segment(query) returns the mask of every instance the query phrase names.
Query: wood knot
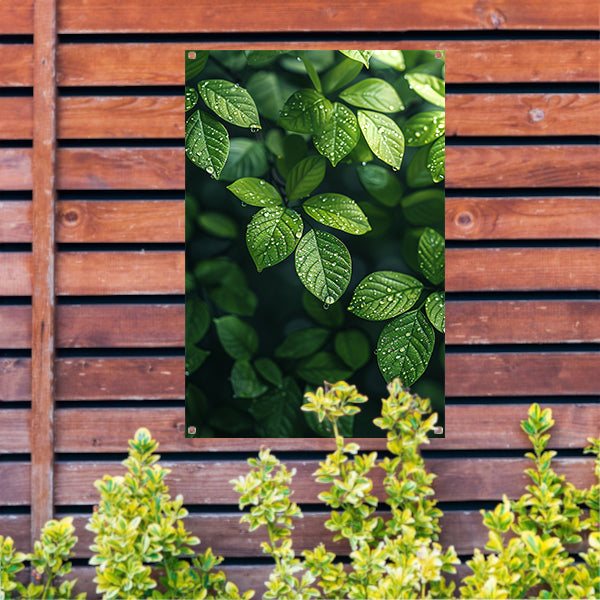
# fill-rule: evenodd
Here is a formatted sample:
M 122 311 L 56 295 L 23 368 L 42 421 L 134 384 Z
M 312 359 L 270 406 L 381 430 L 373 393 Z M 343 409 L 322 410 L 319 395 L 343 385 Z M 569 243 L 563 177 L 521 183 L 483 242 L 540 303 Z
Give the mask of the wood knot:
M 502 11 L 496 8 L 492 8 L 488 13 L 488 16 L 490 23 L 494 29 L 498 29 L 506 24 L 506 17 Z
M 457 220 L 458 224 L 463 226 L 467 226 L 471 224 L 472 222 L 472 215 L 469 213 L 465 213 L 458 214 Z
M 544 119 L 545 117 L 545 113 L 542 109 L 534 108 L 530 110 L 529 111 L 529 117 L 531 122 L 538 122 Z
M 77 211 L 73 210 L 68 210 L 63 216 L 64 220 L 69 223 L 73 223 L 77 221 L 79 217 L 79 215 Z

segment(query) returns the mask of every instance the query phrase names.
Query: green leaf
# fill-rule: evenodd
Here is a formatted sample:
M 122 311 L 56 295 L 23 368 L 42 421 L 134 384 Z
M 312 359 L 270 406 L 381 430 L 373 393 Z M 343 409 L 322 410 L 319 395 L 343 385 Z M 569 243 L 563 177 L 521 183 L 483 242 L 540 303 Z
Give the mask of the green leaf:
M 245 286 L 233 285 L 223 285 L 211 290 L 210 297 L 217 306 L 226 312 L 246 316 L 252 316 L 254 313 L 258 304 L 258 300 L 255 294 L 250 289 Z
M 303 418 L 300 409 L 302 393 L 293 379 L 286 377 L 280 389 L 270 391 L 252 401 L 249 411 L 256 420 L 256 433 L 262 437 L 295 437 L 302 433 Z
M 230 315 L 219 318 L 213 320 L 217 329 L 217 334 L 222 345 L 225 350 L 230 356 L 236 360 L 250 360 L 258 349 L 259 339 L 256 330 L 250 325 L 237 317 Z
M 296 92 L 287 100 L 281 111 L 278 124 L 285 129 L 289 131 L 301 133 L 315 133 L 319 132 L 331 117 L 333 110 L 331 102 L 320 93 L 312 89 L 304 89 Z
M 315 195 L 303 203 L 303 207 L 306 213 L 322 224 L 356 235 L 361 235 L 371 230 L 371 228 L 367 219 L 363 212 L 355 201 L 341 194 L 331 193 Z
M 372 55 L 373 55 L 373 51 L 367 50 L 341 50 L 340 52 L 352 60 L 357 61 L 365 65 L 368 70 L 369 66 L 369 61 Z
M 201 285 L 211 286 L 218 285 L 229 285 L 236 286 L 245 285 L 245 276 L 239 265 L 226 258 L 219 258 L 200 261 L 194 266 L 194 274 Z
M 377 78 L 369 78 L 361 81 L 346 89 L 340 93 L 340 98 L 349 103 L 356 106 L 386 113 L 391 112 L 397 112 L 405 109 L 402 102 L 393 86 L 381 79 Z
M 186 51 L 185 66 L 185 78 L 186 82 L 196 77 L 204 68 L 207 62 L 209 55 L 209 51 Z
M 291 169 L 301 160 L 307 156 L 307 146 L 305 141 L 302 136 L 295 134 L 289 134 L 284 137 L 283 142 L 283 154 L 277 158 L 277 168 L 282 175 L 287 178 Z
M 338 357 L 333 354 L 325 352 L 320 352 L 300 362 L 297 369 L 297 374 L 305 381 L 313 385 L 323 385 L 323 381 L 335 382 L 346 379 L 353 373 Z
M 311 61 L 307 58 L 304 52 L 299 53 L 305 67 L 307 73 L 313 85 L 318 92 L 322 92 L 321 82 L 320 81 L 319 76 L 314 66 Z
M 421 188 L 430 186 L 434 183 L 430 172 L 426 165 L 429 151 L 429 146 L 424 146 L 418 150 L 409 163 L 406 172 L 406 178 L 408 186 L 412 188 Z
M 305 54 L 312 64 L 318 73 L 332 66 L 335 61 L 335 51 L 331 50 L 299 50 L 291 51 L 289 55 L 282 58 L 280 62 L 282 67 L 293 73 L 307 74 L 307 70 L 301 58 L 301 54 Z
M 380 66 L 376 64 L 378 62 L 382 63 L 397 70 L 401 71 L 405 69 L 405 64 L 403 52 L 400 50 L 375 50 L 373 53 L 373 59 L 375 59 L 373 66 Z
M 198 222 L 201 228 L 205 230 L 208 233 L 217 237 L 229 238 L 232 239 L 236 237 L 238 233 L 236 221 L 222 213 L 210 211 L 201 214 L 198 218 Z
M 280 111 L 288 97 L 295 91 L 295 88 L 282 78 L 269 71 L 258 71 L 251 76 L 246 85 L 247 90 L 254 100 L 260 115 L 273 121 L 277 121 Z
M 242 203 L 254 206 L 262 207 L 269 206 L 277 206 L 282 203 L 282 199 L 278 191 L 269 183 L 261 179 L 250 177 L 246 177 L 235 181 L 227 187 Z
M 363 65 L 361 63 L 349 58 L 345 58 L 339 63 L 333 67 L 322 76 L 322 84 L 324 93 L 328 94 L 341 88 L 353 81 L 362 69 Z
M 282 207 L 266 207 L 256 213 L 248 225 L 246 239 L 249 251 L 259 272 L 282 261 L 294 251 L 302 235 L 303 225 L 300 215 L 293 210 Z
M 264 66 L 271 63 L 279 56 L 287 53 L 289 51 L 283 50 L 251 50 L 246 52 L 246 54 L 248 65 L 256 68 Z
M 267 381 L 280 388 L 283 383 L 283 376 L 281 371 L 277 364 L 271 359 L 263 357 L 255 360 L 254 365 L 259 374 Z
M 429 151 L 427 163 L 427 167 L 431 172 L 433 181 L 437 183 L 445 179 L 445 137 L 440 137 L 434 142 Z
M 210 322 L 210 316 L 206 303 L 199 299 L 192 297 L 187 297 L 185 304 L 185 345 L 193 344 L 202 340 L 208 330 Z
M 286 191 L 289 201 L 293 202 L 302 198 L 310 194 L 323 181 L 326 170 L 326 160 L 321 156 L 311 156 L 303 159 L 292 168 L 288 175 L 286 185 Z
M 442 333 L 445 333 L 445 292 L 434 292 L 428 296 L 425 306 L 425 311 L 429 319 L 436 329 Z
M 410 88 L 414 90 L 417 94 L 429 102 L 437 106 L 445 107 L 445 82 L 441 79 L 429 74 L 415 72 L 417 73 L 407 73 L 405 77 L 409 84 Z
M 413 116 L 405 123 L 403 127 L 407 145 L 410 146 L 422 146 L 430 143 L 440 136 L 444 135 L 445 131 L 445 111 L 426 111 Z
M 318 133 L 316 132 L 313 139 L 314 144 L 319 153 L 328 158 L 333 166 L 336 166 L 341 159 L 348 155 L 358 142 L 360 134 L 355 116 L 353 112 L 342 104 L 336 102 L 333 106 L 333 112 L 329 120 Z
M 214 178 L 218 178 L 226 162 L 229 150 L 229 140 L 226 128 L 205 112 L 198 110 L 191 115 L 186 121 L 185 128 L 185 141 L 186 155 L 191 162 L 204 170 Z
M 433 330 L 424 316 L 419 310 L 408 312 L 397 317 L 386 325 L 380 336 L 377 347 L 377 358 L 380 369 L 387 383 L 398 376 L 404 385 L 410 386 L 423 374 L 430 360 L 434 345 L 435 338 Z
M 344 162 L 357 162 L 365 164 L 368 162 L 372 161 L 374 157 L 366 141 L 362 132 L 359 132 L 359 139 L 356 145 L 347 157 Z
M 325 419 L 321 422 L 319 422 L 317 414 L 311 411 L 303 411 L 304 418 L 310 429 L 322 437 L 334 437 L 334 431 L 332 422 L 329 419 Z M 340 418 L 337 420 L 339 434 L 346 438 L 349 438 L 353 436 L 354 415 L 348 415 Z
M 192 344 L 186 346 L 185 351 L 185 367 L 187 374 L 191 374 L 199 368 L 210 354 L 210 352 L 199 348 Z
M 386 168 L 378 165 L 361 165 L 357 167 L 357 172 L 361 183 L 369 194 L 384 205 L 392 207 L 399 203 L 403 193 L 403 188 L 399 179 Z
M 336 352 L 351 369 L 356 370 L 365 365 L 369 361 L 371 353 L 368 339 L 362 331 L 355 329 L 352 329 L 339 332 L 336 336 L 334 344 Z
M 401 165 L 404 152 L 404 137 L 399 127 L 392 119 L 385 115 L 370 111 L 358 111 L 358 121 L 363 134 L 370 148 L 376 156 L 386 163 L 391 165 L 394 170 L 399 170 Z
M 246 177 L 259 177 L 265 174 L 268 169 L 268 163 L 265 148 L 263 144 L 254 140 L 243 138 L 233 138 L 230 143 L 229 155 L 226 162 L 220 177 L 221 180 L 232 181 Z
M 441 284 L 445 277 L 445 240 L 438 232 L 433 229 L 426 227 L 419 239 L 418 247 L 419 267 L 425 277 L 435 285 Z
M 361 318 L 369 320 L 385 320 L 396 316 L 410 309 L 417 301 L 423 289 L 423 284 L 413 277 L 409 275 L 392 271 L 377 271 L 364 278 L 355 289 L 351 302 L 347 309 Z
M 254 130 L 260 129 L 260 119 L 254 101 L 247 90 L 235 83 L 221 79 L 212 79 L 200 82 L 198 86 L 199 91 L 205 103 L 221 118 L 228 122 L 241 127 L 249 127 Z
M 407 221 L 414 225 L 433 225 L 439 222 L 444 218 L 445 208 L 445 195 L 444 190 L 432 188 L 414 192 L 402 198 L 401 203 L 403 213 Z
M 334 328 L 338 328 L 342 326 L 345 320 L 346 312 L 340 303 L 337 303 L 332 305 L 324 304 L 315 297 L 312 293 L 305 291 L 302 299 L 304 308 L 306 312 L 316 323 L 325 327 Z
M 295 257 L 296 271 L 301 281 L 311 293 L 328 305 L 337 301 L 347 288 L 351 277 L 351 258 L 347 248 L 339 239 L 327 232 L 311 229 L 300 241 L 296 250 Z
M 198 92 L 194 88 L 190 87 L 185 87 L 185 111 L 191 110 L 196 104 L 198 100 Z
M 322 347 L 329 335 L 329 330 L 318 328 L 305 328 L 307 329 L 298 330 L 288 334 L 280 346 L 275 351 L 275 356 L 279 358 L 286 358 L 290 359 L 297 358 L 302 358 L 313 354 Z
M 254 369 L 248 360 L 236 360 L 232 368 L 231 375 L 231 381 L 234 394 L 234 397 L 245 398 L 255 398 L 261 395 L 268 390 L 268 386 L 259 380 Z

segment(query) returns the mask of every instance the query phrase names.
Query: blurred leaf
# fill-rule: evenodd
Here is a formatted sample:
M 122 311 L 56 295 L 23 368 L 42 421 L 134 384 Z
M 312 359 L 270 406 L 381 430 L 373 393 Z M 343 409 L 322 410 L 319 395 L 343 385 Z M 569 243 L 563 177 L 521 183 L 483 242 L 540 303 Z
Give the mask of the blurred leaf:
M 369 194 L 384 205 L 392 207 L 399 203 L 403 193 L 403 188 L 398 178 L 386 168 L 378 165 L 357 166 L 357 172 L 361 183 Z
M 414 225 L 433 225 L 439 222 L 444 218 L 445 208 L 445 195 L 444 190 L 433 188 L 422 190 L 414 192 L 402 198 L 401 203 L 403 213 L 407 221 Z
M 437 183 L 445 179 L 445 138 L 442 136 L 433 143 L 429 151 L 427 163 L 427 167 L 431 172 L 433 181 Z
M 322 88 L 319 76 L 314 66 L 310 60 L 305 54 L 304 52 L 300 52 L 300 57 L 303 63 L 307 73 L 313 85 L 318 92 L 322 92 Z
M 436 329 L 442 333 L 445 333 L 445 292 L 433 292 L 428 297 L 426 301 L 425 310 L 428 317 Z
M 340 298 L 346 289 L 351 277 L 351 257 L 346 247 L 338 238 L 327 232 L 312 229 L 299 241 L 295 256 L 296 271 L 300 279 L 307 289 L 326 304 L 330 305 Z
M 428 111 L 419 113 L 409 119 L 404 125 L 403 129 L 405 134 L 406 142 L 408 146 L 421 146 L 430 143 L 445 133 L 445 111 Z
M 250 177 L 245 177 L 237 180 L 227 187 L 242 203 L 254 206 L 262 207 L 269 206 L 276 206 L 282 204 L 282 199 L 278 191 L 269 183 L 261 179 Z
M 268 150 L 277 157 L 280 158 L 284 153 L 284 134 L 282 130 L 278 128 L 274 128 L 269 130 L 266 134 L 265 139 L 265 144 Z
M 260 119 L 254 101 L 247 90 L 235 83 L 221 79 L 212 79 L 200 82 L 198 86 L 200 94 L 204 101 L 216 114 L 229 123 L 243 127 L 249 127 L 253 129 L 260 129 Z
M 301 133 L 318 133 L 331 117 L 333 112 L 333 106 L 330 101 L 317 91 L 312 89 L 304 89 L 296 92 L 287 100 L 281 111 L 278 124 L 285 129 L 289 131 Z
M 443 80 L 426 73 L 412 72 L 414 73 L 408 73 L 404 76 L 408 82 L 410 87 L 420 96 L 429 102 L 437 106 L 445 107 L 445 83 Z
M 360 134 L 356 118 L 353 112 L 342 104 L 336 102 L 333 106 L 333 112 L 328 122 L 322 127 L 320 131 L 315 133 L 313 140 L 315 146 L 319 153 L 328 158 L 333 166 L 336 166 L 340 160 L 350 153 L 350 152 L 357 144 Z
M 377 271 L 364 278 L 356 288 L 348 309 L 351 312 L 364 319 L 371 320 L 385 320 L 398 315 L 410 309 L 417 301 L 423 289 L 423 284 L 409 275 L 392 271 Z
M 321 194 L 311 197 L 303 203 L 303 208 L 306 213 L 322 224 L 356 235 L 360 235 L 370 231 L 371 228 L 365 215 L 355 201 L 341 194 L 331 193 L 326 194 Z
M 278 387 L 281 387 L 283 383 L 283 376 L 281 371 L 277 364 L 271 359 L 263 357 L 264 358 L 259 358 L 254 361 L 254 365 L 259 374 L 267 381 Z
M 406 173 L 406 178 L 408 186 L 412 188 L 418 188 L 429 187 L 434 183 L 430 172 L 426 165 L 428 158 L 429 150 L 429 146 L 424 146 L 418 150 L 408 165 Z
M 337 328 L 341 327 L 345 319 L 345 311 L 339 302 L 332 305 L 324 304 L 320 301 L 312 294 L 307 291 L 303 295 L 303 305 L 307 313 L 317 324 L 332 328 Z
M 233 138 L 230 144 L 229 156 L 221 174 L 220 179 L 227 181 L 233 181 L 245 177 L 259 177 L 265 174 L 268 168 L 266 153 L 264 145 L 259 142 L 250 139 L 242 138 Z
M 340 98 L 349 103 L 356 106 L 386 113 L 402 111 L 404 107 L 394 88 L 384 80 L 376 78 L 369 78 L 358 82 L 340 93 Z
M 219 339 L 226 352 L 235 360 L 250 360 L 258 348 L 259 340 L 257 332 L 251 325 L 232 315 L 214 319 Z
M 325 418 L 322 422 L 319 422 L 317 414 L 311 411 L 303 411 L 303 414 L 306 421 L 311 430 L 322 437 L 334 437 L 334 432 L 332 422 Z M 354 415 L 349 416 L 343 416 L 338 421 L 338 431 L 344 438 L 349 438 L 353 436 Z
M 244 316 L 252 316 L 257 308 L 258 300 L 253 291 L 246 287 L 226 285 L 222 285 L 211 290 L 210 297 L 220 309 L 226 312 Z
M 436 231 L 428 227 L 424 231 L 419 239 L 418 249 L 419 261 L 419 267 L 425 277 L 435 285 L 441 284 L 445 277 L 445 239 Z
M 306 143 L 300 135 L 294 134 L 286 135 L 283 140 L 283 156 L 277 160 L 277 168 L 282 175 L 287 178 L 291 169 L 301 160 L 307 155 L 307 148 Z
M 323 381 L 336 382 L 341 380 L 345 380 L 352 374 L 352 370 L 347 367 L 338 357 L 333 354 L 325 352 L 318 352 L 312 356 L 302 360 L 299 364 L 297 370 L 297 374 L 304 380 L 313 385 L 323 385 Z
M 365 365 L 369 361 L 371 353 L 369 342 L 367 338 L 363 332 L 357 329 L 351 329 L 343 331 L 337 333 L 335 339 L 335 351 L 352 370 L 356 370 Z
M 382 114 L 370 111 L 358 111 L 358 121 L 363 134 L 370 148 L 376 156 L 386 163 L 391 165 L 394 170 L 399 170 L 401 165 L 404 152 L 404 137 L 400 129 L 392 119 Z
M 256 398 L 268 390 L 268 386 L 259 380 L 254 369 L 248 360 L 236 360 L 231 371 L 231 381 L 234 397 L 245 398 Z
M 310 194 L 323 180 L 326 170 L 326 162 L 324 158 L 320 156 L 310 156 L 297 163 L 291 170 L 288 175 L 286 185 L 286 193 L 290 202 L 298 200 Z
M 185 66 L 185 78 L 186 82 L 195 78 L 204 69 L 210 53 L 209 51 L 186 51 Z M 194 55 L 194 59 L 190 57 Z
M 185 304 L 185 345 L 193 344 L 202 340 L 208 330 L 210 323 L 210 315 L 206 303 L 198 298 L 192 297 L 187 297 Z
M 276 122 L 278 120 L 280 111 L 288 97 L 294 92 L 295 88 L 283 79 L 272 72 L 266 71 L 258 71 L 251 76 L 246 85 L 248 91 L 254 100 L 260 115 Z
M 397 70 L 401 71 L 405 69 L 405 64 L 403 52 L 400 50 L 375 50 L 373 53 L 373 62 L 372 66 L 374 67 L 381 66 L 376 63 L 382 63 Z
M 199 348 L 193 344 L 188 344 L 190 345 L 186 345 L 185 352 L 185 366 L 186 372 L 191 374 L 199 368 L 210 354 L 210 352 Z
M 279 56 L 287 53 L 289 51 L 283 50 L 251 50 L 246 52 L 248 65 L 255 68 L 264 66 L 270 64 Z
M 303 225 L 300 215 L 293 210 L 282 207 L 268 207 L 262 209 L 255 214 L 247 228 L 246 242 L 251 256 L 259 272 L 282 261 L 294 251 L 302 235 Z
M 244 433 L 248 434 L 251 431 L 252 423 L 250 416 L 239 410 L 229 403 L 219 403 L 209 418 L 209 424 L 216 429 L 226 432 L 230 435 L 240 435 Z M 222 434 L 214 437 L 223 437 Z
M 200 261 L 195 265 L 194 274 L 200 284 L 208 286 L 225 284 L 238 285 L 245 285 L 245 277 L 241 269 L 238 264 L 225 257 Z
M 198 218 L 198 222 L 201 228 L 210 234 L 218 237 L 229 238 L 234 238 L 238 235 L 237 223 L 230 217 L 222 213 L 214 212 L 204 212 Z
M 321 79 L 324 93 L 328 94 L 341 88 L 353 81 L 360 72 L 363 66 L 361 63 L 349 58 L 346 58 L 326 72 Z
M 294 73 L 299 73 L 306 74 L 307 72 L 301 57 L 303 53 L 309 59 L 315 70 L 319 73 L 331 66 L 335 60 L 335 52 L 332 50 L 301 50 L 299 51 L 293 51 L 287 56 L 282 58 L 281 64 L 285 69 Z
M 211 176 L 218 178 L 226 162 L 229 150 L 229 140 L 227 131 L 223 125 L 205 112 L 198 110 L 191 115 L 186 121 L 185 128 L 185 140 L 186 156 L 192 163 L 206 171 Z
M 363 132 L 359 132 L 359 137 L 358 141 L 356 145 L 350 153 L 345 160 L 352 162 L 358 162 L 363 164 L 363 166 L 368 162 L 372 161 L 374 157 L 362 133 Z
M 287 335 L 283 342 L 275 351 L 275 356 L 279 358 L 302 358 L 313 354 L 322 347 L 329 335 L 329 331 L 321 328 L 307 328 L 305 329 L 297 330 Z
M 419 310 L 408 312 L 397 317 L 386 325 L 380 336 L 377 347 L 377 358 L 380 369 L 387 383 L 397 376 L 401 379 L 404 385 L 410 386 L 423 374 L 430 360 L 434 345 L 435 338 L 433 330 L 424 316 Z
M 368 69 L 370 57 L 373 55 L 373 51 L 365 50 L 341 50 L 340 52 L 349 58 L 356 61 L 363 63 Z
M 257 434 L 262 437 L 293 437 L 302 432 L 302 418 L 300 409 L 301 399 L 301 392 L 293 379 L 286 377 L 280 389 L 270 391 L 252 401 L 249 411 L 255 418 L 257 422 L 256 427 Z

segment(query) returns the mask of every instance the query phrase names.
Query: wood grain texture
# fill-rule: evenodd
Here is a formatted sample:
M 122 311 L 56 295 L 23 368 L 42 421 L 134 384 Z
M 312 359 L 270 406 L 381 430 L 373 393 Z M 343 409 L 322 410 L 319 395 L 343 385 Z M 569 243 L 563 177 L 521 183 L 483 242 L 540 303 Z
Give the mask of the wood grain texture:
M 458 458 L 454 459 L 426 459 L 426 468 L 438 475 L 433 484 L 438 501 L 501 500 L 504 493 L 510 498 L 517 498 L 523 493 L 529 480 L 523 469 L 530 467 L 530 460 L 522 458 Z M 162 465 L 172 471 L 165 479 L 172 495 L 183 494 L 187 505 L 209 505 L 214 504 L 237 505 L 239 497 L 233 490 L 230 480 L 246 473 L 248 466 L 244 461 L 224 460 L 180 463 L 164 460 Z M 56 505 L 92 505 L 98 502 L 98 493 L 92 482 L 106 474 L 122 474 L 124 470 L 120 463 L 101 461 L 91 463 L 74 461 L 56 464 Z M 312 473 L 318 468 L 318 460 L 288 460 L 285 465 L 290 469 L 296 468 L 297 474 L 291 487 L 296 503 L 319 504 L 318 494 L 324 490 L 323 484 L 315 483 Z M 589 487 L 594 483 L 593 458 L 561 458 L 553 460 L 553 466 L 558 473 L 564 475 L 578 487 Z M 379 497 L 383 496 L 383 470 L 373 472 L 374 494 Z
M 30 296 L 32 292 L 32 285 L 31 280 L 32 266 L 31 253 L 19 252 L 6 252 L 0 254 L 0 270 L 3 276 L 0 279 L 0 296 Z
M 446 188 L 507 188 L 530 187 L 600 187 L 600 147 L 592 145 L 574 145 L 554 145 L 450 146 L 446 148 Z
M 33 0 L 4 0 L 0 6 L 0 34 L 29 34 L 33 33 L 33 16 L 34 4 Z
M 185 242 L 185 204 L 183 200 L 167 200 L 153 201 L 149 200 L 131 201 L 63 201 L 57 204 L 57 241 L 62 242 L 114 243 L 125 242 Z
M 477 94 L 449 94 L 446 98 L 446 109 L 447 113 L 446 136 L 508 136 L 595 135 L 600 134 L 600 105 L 596 94 Z
M 33 185 L 32 172 L 32 150 L 28 148 L 0 148 L 0 188 L 4 191 L 14 191 L 31 190 Z
M 0 243 L 27 243 L 32 241 L 32 228 L 31 205 L 31 201 L 0 201 Z
M 486 248 L 472 249 L 452 248 L 446 250 L 446 282 L 445 286 L 447 291 L 509 291 L 589 290 L 600 291 L 600 247 L 582 247 L 562 248 Z
M 184 96 L 106 96 L 104 97 L 61 97 L 58 107 L 58 135 L 59 139 L 99 138 L 184 138 Z
M 561 82 L 592 82 L 598 80 L 598 62 L 600 58 L 600 44 L 595 40 L 574 40 L 446 41 L 433 40 L 413 42 L 376 42 L 368 43 L 373 48 L 420 49 L 443 49 L 447 51 L 447 82 L 454 83 Z M 60 45 L 58 52 L 58 81 L 61 86 L 124 86 L 147 85 L 184 85 L 184 75 L 181 64 L 185 49 L 192 48 L 220 49 L 277 48 L 306 48 L 307 44 L 274 42 L 257 44 L 204 42 L 195 44 L 185 43 L 89 43 Z M 322 42 L 317 46 L 338 49 L 339 42 Z M 364 47 L 367 42 L 348 43 L 348 46 Z
M 84 305 L 59 305 L 56 311 L 56 346 L 62 348 L 184 347 L 184 316 L 185 308 L 183 304 L 179 305 L 156 304 L 152 305 L 119 304 L 111 305 Z M 0 347 L 10 349 L 25 349 L 31 347 L 31 307 L 20 305 L 0 305 Z
M 0 44 L 0 87 L 31 87 L 33 84 L 33 44 Z
M 91 190 L 114 189 L 126 190 L 137 189 L 184 189 L 184 150 L 183 143 L 181 148 L 82 148 L 59 148 L 57 159 L 57 188 L 63 190 Z
M 511 352 L 501 353 L 495 352 L 471 354 L 470 353 L 446 353 L 446 397 L 505 396 L 514 393 L 524 396 L 600 395 L 600 379 L 597 375 L 600 369 L 600 352 L 541 352 L 521 353 Z
M 445 238 L 451 240 L 517 239 L 598 239 L 600 235 L 600 198 L 586 197 L 522 197 L 518 198 L 504 197 L 496 198 L 450 197 L 445 200 Z
M 577 300 L 549 300 L 495 301 L 482 302 L 468 301 L 447 301 L 446 306 L 446 344 L 505 344 L 528 343 L 576 343 L 580 342 L 593 343 L 600 342 L 600 300 L 581 301 Z
M 178 6 L 176 11 L 165 11 L 161 0 L 129 0 L 118 2 L 111 0 L 63 0 L 59 7 L 59 29 L 60 33 L 143 32 L 186 32 L 190 33 L 211 32 L 318 31 L 377 31 L 513 29 L 566 29 L 570 30 L 593 29 L 597 23 L 597 10 L 592 0 L 575 0 L 568 5 L 547 4 L 540 0 L 533 0 L 519 4 L 511 0 L 498 0 L 493 3 L 468 0 L 454 0 L 445 12 L 432 0 L 425 0 L 417 4 L 403 4 L 401 10 L 382 0 L 356 0 L 349 5 L 341 0 L 333 0 L 325 5 L 316 1 L 291 0 L 283 5 L 268 3 L 262 10 L 250 11 L 244 0 L 232 0 L 225 8 L 207 4 L 201 0 L 191 0 Z
M 30 479 L 31 473 L 31 467 L 29 462 L 23 461 L 0 462 L 0 479 L 3 483 L 2 506 L 26 506 L 30 505 L 31 499 L 31 483 Z M 30 531 L 26 531 L 28 536 Z
M 33 103 L 30 98 L 16 97 L 0 97 L 0 140 L 27 140 L 32 139 L 33 133 Z
M 445 407 L 446 437 L 432 440 L 429 448 L 433 450 L 496 449 L 529 449 L 530 444 L 519 423 L 527 416 L 527 407 L 522 405 L 494 405 L 492 411 L 489 405 L 449 405 Z M 271 438 L 184 439 L 185 417 L 183 408 L 156 408 L 145 410 L 144 424 L 159 443 L 161 452 L 257 452 L 266 443 L 273 451 L 331 451 L 335 449 L 334 440 L 321 438 L 297 439 Z M 123 452 L 139 424 L 139 411 L 132 409 L 73 409 L 59 409 L 56 416 L 57 438 L 57 451 L 62 453 L 95 452 Z M 597 434 L 597 424 L 600 420 L 600 403 L 551 405 L 555 422 L 549 447 L 556 449 L 585 448 L 587 438 Z M 362 448 L 381 450 L 385 448 L 385 439 L 356 439 Z
M 27 409 L 12 409 L 3 411 L 0 421 L 0 455 L 19 454 L 27 454 L 31 452 L 31 438 L 30 434 L 31 416 L 31 410 Z M 25 529 L 23 534 L 29 537 L 29 529 Z M 8 535 L 4 531 L 2 535 Z M 0 532 L 2 530 L 0 525 Z

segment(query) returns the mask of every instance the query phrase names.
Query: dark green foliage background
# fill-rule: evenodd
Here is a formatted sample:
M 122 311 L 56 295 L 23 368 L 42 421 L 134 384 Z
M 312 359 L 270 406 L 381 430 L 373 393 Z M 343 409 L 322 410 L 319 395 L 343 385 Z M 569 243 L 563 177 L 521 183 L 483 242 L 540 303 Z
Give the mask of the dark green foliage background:
M 443 286 L 432 286 L 419 272 L 416 245 L 425 225 L 444 235 L 443 203 L 425 211 L 426 220 L 415 226 L 408 222 L 398 196 L 388 206 L 367 193 L 357 174 L 366 165 L 379 165 L 391 173 L 393 169 L 368 152 L 350 163 L 347 156 L 334 168 L 328 160 L 324 181 L 309 196 L 324 192 L 341 193 L 355 200 L 369 219 L 372 230 L 365 235 L 353 235 L 319 224 L 298 209 L 306 226 L 332 233 L 348 247 L 352 258 L 352 278 L 342 298 L 328 308 L 304 288 L 297 275 L 293 256 L 258 273 L 246 244 L 246 226 L 259 207 L 244 206 L 225 186 L 243 176 L 259 177 L 274 184 L 274 177 L 285 182 L 280 173 L 276 174 L 277 157 L 263 144 L 272 129 L 282 129 L 270 118 L 294 90 L 313 88 L 301 62 L 292 54 L 283 54 L 260 66 L 248 66 L 248 54 L 241 51 L 212 51 L 202 71 L 196 74 L 189 69 L 198 63 L 186 59 L 186 86 L 197 89 L 198 82 L 208 79 L 226 79 L 248 89 L 248 81 L 260 71 L 276 79 L 282 91 L 279 103 L 273 93 L 254 93 L 262 128 L 258 133 L 224 122 L 231 140 L 244 138 L 256 143 L 250 169 L 235 165 L 238 172 L 229 178 L 232 157 L 217 181 L 186 158 L 186 425 L 197 428 L 192 437 L 312 437 L 329 433 L 299 410 L 304 392 L 317 386 L 304 380 L 302 364 L 316 353 L 302 359 L 278 358 L 275 351 L 291 331 L 312 327 L 328 330 L 327 340 L 318 350 L 335 356 L 335 365 L 321 375 L 330 382 L 345 378 L 370 398 L 353 424 L 347 421 L 345 435 L 373 438 L 382 434 L 371 422 L 380 412 L 379 398 L 386 395 L 384 379 L 377 364 L 376 349 L 378 337 L 387 321 L 366 321 L 346 310 L 356 287 L 363 278 L 374 271 L 391 270 L 415 276 L 428 287 L 415 306 L 420 306 L 433 289 L 443 290 Z M 230 380 L 234 361 L 220 342 L 214 320 L 235 313 L 258 332 L 258 349 L 250 361 L 265 357 L 275 362 L 282 375 L 261 369 L 255 380 L 246 383 L 265 393 L 256 399 L 235 397 Z M 377 77 L 393 84 L 406 109 L 390 115 L 408 138 L 404 125 L 411 116 L 425 111 L 440 110 L 413 91 L 404 76 L 407 72 L 426 73 L 444 79 L 444 62 L 431 51 L 405 51 L 406 71 L 378 67 L 374 60 L 369 70 L 363 67 L 356 79 L 326 96 L 334 103 L 343 89 L 367 77 Z M 430 399 L 444 426 L 444 335 L 436 331 L 435 349 L 428 368 L 411 389 Z M 401 169 L 395 175 L 401 183 L 404 198 L 419 190 L 443 190 L 443 182 L 434 184 L 423 158 L 431 143 L 423 147 L 406 147 Z M 368 362 L 353 372 L 335 352 L 335 334 L 358 329 L 368 339 Z M 338 51 L 307 51 L 306 55 L 322 74 L 346 58 Z M 289 160 L 290 148 L 300 148 L 310 156 L 319 156 L 308 134 L 296 136 L 284 158 Z M 219 120 L 200 98 L 196 106 L 185 114 L 187 118 L 199 108 Z M 251 55 L 251 61 L 267 60 L 267 51 Z M 266 161 L 256 159 L 264 151 Z M 263 162 L 267 169 L 254 167 Z M 347 104 L 356 114 L 357 108 Z

